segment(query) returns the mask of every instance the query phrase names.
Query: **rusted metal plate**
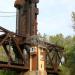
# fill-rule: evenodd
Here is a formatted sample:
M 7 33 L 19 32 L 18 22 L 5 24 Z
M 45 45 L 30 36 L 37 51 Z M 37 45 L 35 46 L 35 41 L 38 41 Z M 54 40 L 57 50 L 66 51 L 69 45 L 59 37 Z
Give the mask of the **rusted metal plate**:
M 14 6 L 17 8 L 21 8 L 25 2 L 25 0 L 16 0 Z
M 38 0 L 28 0 L 33 3 L 38 3 L 40 1 Z
M 33 1 L 35 2 L 30 4 L 28 1 L 29 0 L 25 1 L 25 2 L 20 9 L 17 9 L 17 16 L 18 14 L 17 19 L 17 21 L 16 24 L 17 22 L 16 27 L 17 29 L 16 30 L 17 34 L 27 36 L 37 35 L 37 16 L 39 12 L 37 6 L 36 2 L 38 1 L 36 0 Z M 30 0 L 32 1 L 34 0 Z
M 30 69 L 27 67 L 23 65 L 25 64 L 17 64 L 15 63 L 9 64 L 9 62 L 6 62 L 0 61 L 0 69 L 7 69 L 19 71 L 28 71 Z

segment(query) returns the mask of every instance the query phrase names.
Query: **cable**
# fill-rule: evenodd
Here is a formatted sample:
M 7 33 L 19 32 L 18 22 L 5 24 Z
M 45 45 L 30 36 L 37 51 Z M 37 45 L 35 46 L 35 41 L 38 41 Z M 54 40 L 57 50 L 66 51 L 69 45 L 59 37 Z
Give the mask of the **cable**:
M 0 13 L 17 13 L 15 12 L 5 12 L 7 11 L 3 12 L 5 11 L 0 11 Z
M 9 16 L 0 16 L 1 17 L 16 17 L 16 15 L 11 15 Z

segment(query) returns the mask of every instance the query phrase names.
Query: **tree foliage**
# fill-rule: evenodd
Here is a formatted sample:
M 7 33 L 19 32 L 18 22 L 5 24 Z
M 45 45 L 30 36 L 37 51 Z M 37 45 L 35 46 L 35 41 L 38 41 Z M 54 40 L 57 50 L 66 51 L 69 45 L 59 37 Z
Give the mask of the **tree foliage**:
M 65 63 L 61 66 L 60 67 L 61 71 L 62 70 L 59 74 L 60 75 L 75 75 L 74 70 L 75 72 L 75 59 L 74 61 L 75 57 L 75 36 L 72 37 L 72 36 L 63 37 L 65 36 L 63 34 L 59 34 L 52 36 L 47 36 L 45 33 L 42 37 L 44 42 L 45 41 L 46 41 L 52 44 L 55 44 L 59 46 L 64 47 L 65 57 Z
M 47 40 L 48 38 L 49 40 L 48 41 L 53 44 L 56 44 L 60 46 L 64 47 L 65 55 L 65 63 L 61 66 L 60 67 L 62 71 L 61 70 L 60 75 L 75 75 L 75 36 L 71 37 L 73 36 L 69 36 L 65 37 L 61 34 L 59 34 L 52 36 L 48 36 Z M 47 37 L 47 36 L 46 36 L 46 37 Z

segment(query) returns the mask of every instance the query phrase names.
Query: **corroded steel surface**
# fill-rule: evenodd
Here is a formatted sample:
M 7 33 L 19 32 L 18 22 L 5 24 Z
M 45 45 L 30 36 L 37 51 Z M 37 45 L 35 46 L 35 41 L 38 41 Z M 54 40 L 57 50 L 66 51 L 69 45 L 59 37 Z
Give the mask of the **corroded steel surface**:
M 24 47 L 25 43 L 24 45 L 25 37 L 17 35 L 16 34 L 5 29 L 1 27 L 0 26 L 0 30 L 4 33 L 0 35 L 0 46 L 4 48 L 4 50 L 6 53 L 8 57 L 8 61 L 10 66 L 12 66 L 11 63 L 13 63 L 17 62 L 17 64 L 23 64 L 26 66 L 24 67 L 29 67 L 29 54 L 24 55 L 23 50 L 24 52 L 25 47 L 24 49 L 25 45 Z M 12 55 L 10 53 L 11 50 L 13 50 L 15 56 L 15 60 L 13 60 Z M 7 48 L 8 45 L 9 48 Z M 27 53 L 29 52 L 27 51 L 26 51 Z M 26 55 L 26 60 L 25 58 Z M 16 59 L 17 57 L 17 61 Z M 15 64 L 15 66 L 16 66 L 16 65 Z M 9 67 L 9 66 L 8 65 L 8 67 Z
M 2 27 L 0 27 L 0 31 L 3 33 L 0 35 L 0 46 L 4 46 L 3 47 L 8 57 L 9 61 L 7 62 L 10 64 L 6 64 L 3 62 L 4 63 L 0 63 L 1 68 L 4 69 L 2 68 L 6 69 L 5 68 L 13 69 L 11 68 L 20 69 L 20 67 L 22 72 L 26 67 L 27 70 L 27 66 L 29 69 L 29 61 L 30 57 L 29 59 L 30 53 L 28 47 L 29 49 L 31 45 L 32 46 L 37 45 L 42 47 L 46 49 L 46 52 L 47 60 L 45 60 L 47 64 L 46 67 L 48 68 L 46 68 L 48 72 L 49 73 L 53 72 L 51 73 L 57 73 L 58 71 L 59 64 L 61 63 L 61 59 L 63 55 L 63 52 L 64 48 L 53 44 L 51 44 L 47 42 L 42 41 L 37 37 L 39 36 L 36 36 L 26 37 L 22 35 L 18 35 L 12 32 L 11 32 L 8 30 Z M 15 54 L 15 58 L 17 58 L 18 59 L 16 64 L 12 65 L 13 62 L 14 64 L 14 62 L 11 55 L 9 50 L 7 48 L 8 44 L 10 46 L 12 46 L 14 54 Z M 25 56 L 25 54 L 23 54 L 23 50 L 25 49 L 27 53 Z M 19 64 L 23 65 L 25 66 L 19 66 Z M 26 56 L 26 58 L 24 57 Z
M 17 34 L 18 34 L 26 36 L 37 35 L 37 16 L 39 12 L 38 8 L 37 7 L 38 0 L 21 0 L 23 1 L 19 0 L 16 0 L 15 5 L 15 6 L 17 9 L 17 15 L 16 26 L 16 30 Z M 22 2 L 23 2 L 23 3 L 22 4 Z
M 28 71 L 30 69 L 27 67 L 23 65 L 25 64 L 19 64 L 11 62 L 13 63 L 9 64 L 9 62 L 6 62 L 0 61 L 0 69 L 3 70 L 1 69 L 9 70 L 7 69 L 14 71 Z

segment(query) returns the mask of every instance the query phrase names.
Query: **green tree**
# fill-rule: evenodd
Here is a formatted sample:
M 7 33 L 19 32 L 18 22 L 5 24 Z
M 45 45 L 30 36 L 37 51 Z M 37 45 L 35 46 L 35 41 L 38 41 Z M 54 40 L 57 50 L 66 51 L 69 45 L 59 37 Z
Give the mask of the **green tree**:
M 60 45 L 58 46 L 63 46 L 64 44 L 64 36 L 62 34 L 58 34 L 54 36 L 50 36 L 49 38 L 49 42 L 53 44 Z
M 62 70 L 60 73 L 60 75 L 75 75 L 75 36 L 71 37 L 73 36 L 69 36 L 65 37 L 61 34 L 57 34 L 59 35 L 51 36 L 49 38 L 49 42 L 55 44 L 60 45 L 58 46 L 63 46 L 64 48 L 65 54 L 66 56 L 65 61 L 66 59 L 66 63 L 61 66 L 61 70 Z

